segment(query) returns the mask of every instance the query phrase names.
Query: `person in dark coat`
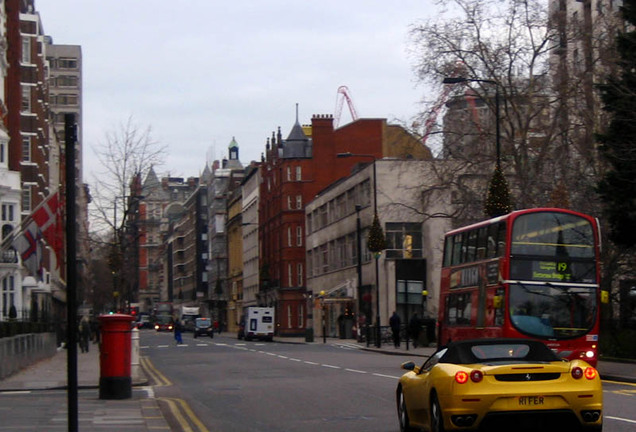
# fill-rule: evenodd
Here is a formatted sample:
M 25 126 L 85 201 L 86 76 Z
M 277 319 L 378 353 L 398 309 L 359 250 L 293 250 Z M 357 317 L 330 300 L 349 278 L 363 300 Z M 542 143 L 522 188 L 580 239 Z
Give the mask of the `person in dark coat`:
M 79 343 L 82 353 L 89 352 L 90 328 L 90 324 L 88 319 L 85 315 L 81 320 L 79 326 Z
M 183 344 L 182 337 L 182 333 L 183 327 L 180 320 L 176 320 L 176 321 L 174 325 L 174 337 L 176 341 L 177 345 Z
M 397 348 L 400 346 L 400 333 L 401 321 L 399 315 L 394 311 L 392 316 L 390 318 L 389 322 L 392 332 L 394 347 Z

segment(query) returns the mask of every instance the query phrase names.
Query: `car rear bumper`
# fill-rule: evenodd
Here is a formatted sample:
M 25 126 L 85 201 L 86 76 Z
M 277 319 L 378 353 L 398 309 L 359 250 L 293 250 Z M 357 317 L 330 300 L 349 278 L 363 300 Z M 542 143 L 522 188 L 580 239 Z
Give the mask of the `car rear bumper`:
M 440 397 L 445 424 L 448 430 L 466 430 L 470 427 L 480 430 L 498 430 L 507 426 L 509 431 L 512 424 L 516 432 L 529 430 L 538 431 L 552 430 L 555 425 L 566 424 L 558 430 L 576 430 L 580 426 L 591 429 L 598 428 L 602 425 L 602 401 L 599 397 L 581 398 L 579 394 L 548 394 L 534 397 L 544 399 L 542 405 L 529 405 L 517 395 L 504 396 L 500 395 L 456 395 L 448 397 Z M 527 425 L 531 425 L 530 429 L 522 429 Z

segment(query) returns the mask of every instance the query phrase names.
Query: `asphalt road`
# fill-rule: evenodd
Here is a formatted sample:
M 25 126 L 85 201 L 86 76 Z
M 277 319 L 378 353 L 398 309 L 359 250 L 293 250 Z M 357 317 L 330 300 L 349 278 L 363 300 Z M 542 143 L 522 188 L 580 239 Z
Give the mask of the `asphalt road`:
M 193 338 L 191 334 L 184 334 L 184 345 L 176 346 L 172 334 L 143 331 L 140 340 L 144 366 L 153 380 L 155 396 L 173 430 L 209 432 L 301 431 L 305 432 L 344 431 L 386 432 L 399 430 L 395 406 L 395 388 L 401 372 L 400 364 L 411 358 L 361 351 L 346 343 L 320 344 L 294 344 L 238 341 L 235 337 Z M 605 382 L 604 386 L 605 408 L 605 432 L 624 432 L 636 430 L 636 413 L 633 409 L 636 385 Z

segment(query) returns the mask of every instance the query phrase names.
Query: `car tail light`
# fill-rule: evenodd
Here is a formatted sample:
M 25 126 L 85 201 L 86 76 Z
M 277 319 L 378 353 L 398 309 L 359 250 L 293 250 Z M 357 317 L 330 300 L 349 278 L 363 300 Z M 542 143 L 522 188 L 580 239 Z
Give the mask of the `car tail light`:
M 595 368 L 591 367 L 587 367 L 584 372 L 585 377 L 589 380 L 595 379 L 597 375 L 597 371 Z
M 468 373 L 467 373 L 463 371 L 458 371 L 455 375 L 455 379 L 457 383 L 462 384 L 466 383 L 467 382 L 469 377 Z
M 483 374 L 481 371 L 477 370 L 473 370 L 470 375 L 471 380 L 476 383 L 481 382 L 483 379 Z
M 579 367 L 577 366 L 572 369 L 571 374 L 573 378 L 578 379 L 582 378 L 583 374 L 583 370 Z

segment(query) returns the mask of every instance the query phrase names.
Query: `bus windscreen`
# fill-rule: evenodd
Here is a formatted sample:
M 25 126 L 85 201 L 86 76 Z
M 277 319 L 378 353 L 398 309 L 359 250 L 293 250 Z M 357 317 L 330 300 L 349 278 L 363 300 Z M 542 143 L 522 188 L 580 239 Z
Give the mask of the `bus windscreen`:
M 547 211 L 543 212 L 524 214 L 515 219 L 512 231 L 511 257 L 524 256 L 567 258 L 588 258 L 593 260 L 595 258 L 593 225 L 587 220 L 575 215 Z

